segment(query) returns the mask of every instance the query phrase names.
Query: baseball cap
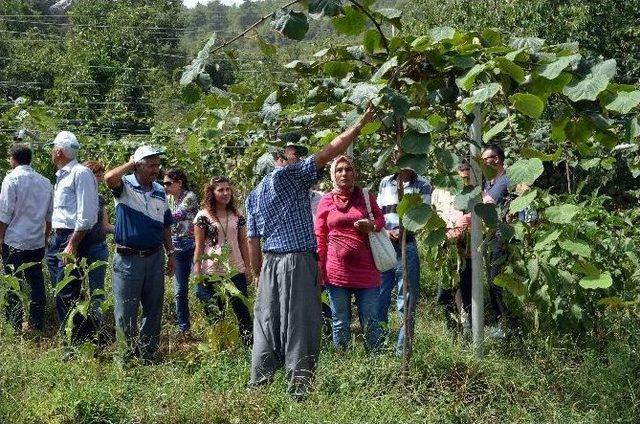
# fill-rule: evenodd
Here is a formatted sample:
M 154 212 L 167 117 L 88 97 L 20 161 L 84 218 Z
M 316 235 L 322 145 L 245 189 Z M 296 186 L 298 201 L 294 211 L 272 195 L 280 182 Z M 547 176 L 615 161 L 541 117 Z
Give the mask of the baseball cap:
M 163 154 L 163 152 L 154 147 L 148 145 L 144 145 L 137 148 L 133 156 L 133 159 L 136 163 L 147 157 L 156 156 Z
M 55 138 L 50 144 L 53 146 L 60 148 L 77 150 L 81 147 L 76 137 L 72 132 L 63 130 L 58 133 Z

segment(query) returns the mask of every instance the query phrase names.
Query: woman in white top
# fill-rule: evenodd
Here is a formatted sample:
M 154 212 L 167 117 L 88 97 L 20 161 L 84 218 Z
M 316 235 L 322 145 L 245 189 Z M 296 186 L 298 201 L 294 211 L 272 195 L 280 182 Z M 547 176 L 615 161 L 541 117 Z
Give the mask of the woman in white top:
M 232 295 L 230 301 L 239 324 L 239 330 L 243 343 L 249 347 L 252 343 L 253 324 L 250 313 L 245 301 L 248 296 L 246 272 L 249 268 L 248 247 L 246 233 L 246 220 L 235 208 L 232 184 L 228 178 L 219 176 L 211 179 L 210 183 L 205 186 L 203 208 L 197 214 L 194 220 L 195 249 L 194 256 L 194 276 L 207 276 L 202 283 L 198 284 L 196 296 L 205 303 L 205 312 L 211 323 L 223 317 L 225 306 L 223 290 L 221 286 L 224 277 L 230 278 L 236 288 L 245 299 Z

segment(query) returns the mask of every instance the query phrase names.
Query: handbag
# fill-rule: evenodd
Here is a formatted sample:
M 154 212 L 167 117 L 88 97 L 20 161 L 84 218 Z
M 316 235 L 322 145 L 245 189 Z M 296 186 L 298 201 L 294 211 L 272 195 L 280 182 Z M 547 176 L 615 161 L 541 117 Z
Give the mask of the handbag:
M 387 231 L 383 228 L 378 232 L 372 231 L 368 233 L 370 246 L 376 268 L 381 272 L 386 272 L 396 267 L 398 261 L 396 251 L 388 235 Z M 363 190 L 364 197 L 370 221 L 374 222 L 374 219 L 371 208 L 368 190 L 364 189 Z

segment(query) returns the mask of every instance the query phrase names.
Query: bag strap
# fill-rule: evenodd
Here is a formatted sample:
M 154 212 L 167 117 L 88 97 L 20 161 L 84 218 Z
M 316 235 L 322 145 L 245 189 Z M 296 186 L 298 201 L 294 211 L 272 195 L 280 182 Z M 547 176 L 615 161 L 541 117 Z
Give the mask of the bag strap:
M 371 221 L 374 222 L 374 218 L 372 212 L 371 206 L 370 203 L 369 192 L 368 190 L 363 188 L 363 193 L 368 214 Z

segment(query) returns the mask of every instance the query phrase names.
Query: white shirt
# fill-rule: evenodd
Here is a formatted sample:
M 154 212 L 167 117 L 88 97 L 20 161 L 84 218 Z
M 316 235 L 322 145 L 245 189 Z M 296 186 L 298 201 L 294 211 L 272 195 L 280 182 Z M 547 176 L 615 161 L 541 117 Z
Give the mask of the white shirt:
M 51 222 L 53 203 L 53 188 L 49 180 L 35 171 L 28 165 L 20 165 L 13 169 L 3 180 L 0 192 L 0 221 L 7 225 L 4 241 L 8 246 L 21 250 L 36 250 L 45 246 L 45 222 Z
M 98 199 L 97 182 L 92 171 L 80 164 L 75 159 L 56 172 L 57 180 L 55 186 L 53 205 L 52 224 L 53 229 L 72 229 L 78 231 L 86 231 L 91 229 L 97 221 L 98 211 Z

